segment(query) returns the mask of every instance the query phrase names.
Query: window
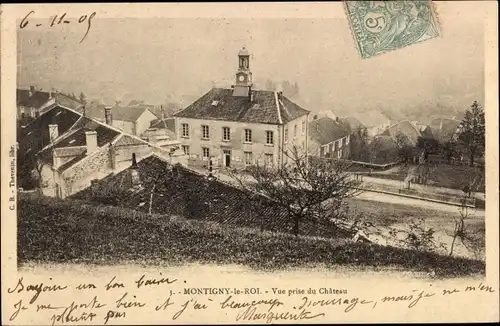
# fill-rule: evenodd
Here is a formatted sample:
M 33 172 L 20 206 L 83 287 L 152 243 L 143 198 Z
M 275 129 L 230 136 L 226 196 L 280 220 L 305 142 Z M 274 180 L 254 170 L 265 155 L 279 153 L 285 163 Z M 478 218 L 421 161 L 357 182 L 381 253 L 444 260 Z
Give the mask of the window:
M 349 143 L 350 136 L 349 134 L 346 138 L 346 145 L 350 144 Z
M 330 147 L 329 145 L 326 145 L 322 146 L 323 155 L 327 157 L 329 156 L 329 151 Z
M 189 137 L 189 125 L 187 123 L 183 123 L 182 126 L 182 137 Z
M 302 121 L 302 127 L 301 131 L 304 136 L 306 129 L 306 122 L 304 121 Z
M 209 139 L 209 126 L 207 125 L 202 125 L 202 138 L 205 139 Z
M 252 152 L 244 152 L 244 156 L 245 162 L 246 165 L 250 165 L 253 164 L 252 156 Z
M 288 128 L 285 128 L 284 135 L 284 142 L 287 143 L 288 141 Z
M 230 128 L 228 127 L 223 127 L 223 141 L 230 141 Z
M 273 131 L 266 131 L 266 144 L 271 145 L 275 144 L 274 143 L 273 135 Z
M 182 149 L 185 155 L 189 155 L 190 154 L 189 151 L 189 146 L 185 145 L 184 146 L 183 144 Z
M 294 138 L 296 138 L 297 134 L 297 126 L 295 123 L 294 128 Z
M 250 129 L 245 129 L 245 142 L 251 143 L 252 141 L 252 130 Z
M 338 154 L 338 158 L 341 158 L 342 156 L 342 149 L 339 149 Z
M 208 159 L 210 156 L 210 149 L 205 147 L 202 148 L 203 153 L 203 157 L 204 159 Z
M 273 154 L 269 153 L 266 153 L 265 156 L 265 161 L 266 165 L 272 165 L 273 163 Z

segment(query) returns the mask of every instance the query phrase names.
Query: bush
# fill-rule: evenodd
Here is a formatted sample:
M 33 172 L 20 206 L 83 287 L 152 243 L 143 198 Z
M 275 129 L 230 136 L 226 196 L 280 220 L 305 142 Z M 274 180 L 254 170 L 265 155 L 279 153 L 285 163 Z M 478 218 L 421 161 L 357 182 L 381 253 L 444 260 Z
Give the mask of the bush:
M 291 267 L 318 266 L 331 267 L 337 265 L 384 267 L 394 266 L 398 268 L 426 272 L 433 272 L 439 277 L 460 276 L 474 274 L 484 274 L 484 263 L 477 260 L 443 256 L 438 254 L 363 243 L 353 243 L 346 240 L 335 240 L 303 237 L 241 228 L 232 228 L 204 221 L 172 221 L 169 216 L 156 214 L 152 215 L 124 208 L 104 206 L 77 200 L 57 200 L 50 198 L 39 197 L 35 198 L 20 198 L 18 220 L 18 262 L 117 264 L 129 261 L 150 264 L 175 264 L 190 263 L 240 264 L 262 270 L 274 270 Z

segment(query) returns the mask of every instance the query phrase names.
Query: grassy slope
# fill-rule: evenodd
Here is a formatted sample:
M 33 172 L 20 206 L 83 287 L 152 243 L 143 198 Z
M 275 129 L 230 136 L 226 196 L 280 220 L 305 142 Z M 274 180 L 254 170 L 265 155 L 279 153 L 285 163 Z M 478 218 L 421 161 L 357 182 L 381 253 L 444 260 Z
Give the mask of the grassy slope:
M 47 198 L 21 198 L 19 203 L 18 232 L 18 256 L 20 263 L 75 263 L 116 264 L 128 261 L 150 264 L 214 263 L 240 264 L 263 270 L 274 270 L 289 267 L 320 266 L 333 267 L 340 265 L 385 269 L 392 268 L 425 272 L 432 272 L 441 277 L 459 276 L 484 273 L 484 262 L 459 258 L 450 258 L 440 255 L 369 244 L 356 244 L 343 241 L 308 238 L 297 238 L 291 235 L 279 234 L 248 229 L 231 228 L 200 221 L 168 221 L 168 216 L 156 215 L 150 217 L 143 213 L 122 208 L 96 205 L 79 201 L 58 201 Z

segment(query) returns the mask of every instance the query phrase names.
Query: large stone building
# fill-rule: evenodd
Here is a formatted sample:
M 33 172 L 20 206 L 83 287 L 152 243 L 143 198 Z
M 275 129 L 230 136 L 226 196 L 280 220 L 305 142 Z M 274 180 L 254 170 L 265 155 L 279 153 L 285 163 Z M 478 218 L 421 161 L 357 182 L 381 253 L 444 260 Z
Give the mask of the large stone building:
M 252 77 L 249 52 L 244 47 L 238 54 L 238 69 L 235 75 L 236 83 L 230 88 L 213 88 L 186 108 L 175 114 L 177 139 L 181 142 L 182 149 L 190 156 L 190 164 L 195 165 L 206 165 L 210 159 L 214 166 L 227 167 L 242 167 L 255 164 L 279 165 L 287 161 L 286 151 L 293 146 L 302 149 L 303 153 L 307 153 L 308 142 L 307 133 L 309 112 L 285 97 L 281 92 L 258 90 L 253 88 Z

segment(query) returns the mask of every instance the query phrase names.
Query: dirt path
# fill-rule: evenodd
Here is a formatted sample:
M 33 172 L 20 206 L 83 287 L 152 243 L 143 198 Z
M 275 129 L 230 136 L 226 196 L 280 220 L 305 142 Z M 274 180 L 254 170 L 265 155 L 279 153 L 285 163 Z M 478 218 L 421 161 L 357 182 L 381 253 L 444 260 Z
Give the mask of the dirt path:
M 434 210 L 450 212 L 454 213 L 458 213 L 461 208 L 457 206 L 426 201 L 398 196 L 391 195 L 366 191 L 358 195 L 356 198 L 367 200 L 390 203 L 407 205 L 429 209 L 434 209 Z M 485 214 L 485 211 L 480 209 L 474 209 L 474 216 L 478 218 L 484 218 Z

